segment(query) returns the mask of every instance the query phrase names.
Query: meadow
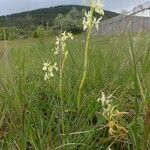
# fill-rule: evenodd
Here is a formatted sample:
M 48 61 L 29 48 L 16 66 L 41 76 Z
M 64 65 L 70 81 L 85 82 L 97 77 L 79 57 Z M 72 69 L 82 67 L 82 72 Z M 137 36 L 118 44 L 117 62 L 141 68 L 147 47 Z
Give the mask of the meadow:
M 150 51 L 150 33 L 141 33 L 139 34 L 109 36 L 102 36 L 98 35 L 91 37 L 88 60 L 88 67 L 87 76 L 81 94 L 81 100 L 80 109 L 78 111 L 76 99 L 83 69 L 83 60 L 86 34 L 81 34 L 74 36 L 74 40 L 67 42 L 67 48 L 69 52 L 64 68 L 62 82 L 62 97 L 60 97 L 59 88 L 59 74 L 57 71 L 54 77 L 48 81 L 44 81 L 44 73 L 42 69 L 43 62 L 55 61 L 59 58 L 55 58 L 52 50 L 55 46 L 55 36 L 42 39 L 31 39 L 8 41 L 0 41 L 0 113 L 0 149 L 5 150 L 53 150 L 57 149 L 64 150 L 115 150 L 143 150 L 150 149 L 149 145 L 150 125 L 150 109 L 149 104 L 150 92 L 150 59 L 149 55 Z M 115 130 L 114 134 L 109 135 L 108 130 L 107 119 L 104 118 L 102 105 L 98 100 L 101 96 L 102 92 L 105 93 L 106 97 L 111 95 L 112 102 L 116 109 L 121 112 L 126 112 L 126 115 L 117 118 L 116 122 L 122 129 L 118 130 L 116 126 L 111 128 Z

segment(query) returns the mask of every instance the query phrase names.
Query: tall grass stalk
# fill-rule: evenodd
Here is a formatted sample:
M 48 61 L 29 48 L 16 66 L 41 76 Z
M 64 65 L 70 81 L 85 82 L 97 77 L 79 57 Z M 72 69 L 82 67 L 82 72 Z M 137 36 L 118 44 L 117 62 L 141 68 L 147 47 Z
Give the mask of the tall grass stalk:
M 58 47 L 60 47 L 59 58 L 59 94 L 61 101 L 61 122 L 62 134 L 65 134 L 65 130 L 64 117 L 64 110 L 63 105 L 64 107 L 63 96 L 63 84 L 62 86 L 63 78 L 63 74 L 64 62 L 63 64 L 64 60 L 62 52 L 61 45 Z M 64 139 L 62 136 L 62 144 L 64 144 Z
M 137 150 L 138 150 L 140 149 L 138 139 L 138 124 L 139 108 L 137 96 L 136 94 L 137 94 L 139 90 L 138 83 L 138 74 L 136 64 L 135 56 L 134 52 L 134 48 L 131 34 L 131 30 L 129 30 L 129 36 L 130 46 L 129 50 L 130 56 L 132 62 L 133 68 L 133 80 L 134 84 L 135 96 L 134 94 L 135 98 L 135 114 L 136 112 L 135 117 L 135 129 L 134 127 L 135 135 L 134 133 L 135 137 L 135 143 L 136 141 L 135 146 Z
M 135 117 L 135 133 L 136 145 L 136 149 L 139 150 L 140 150 L 141 147 L 138 135 L 138 123 L 139 125 L 138 119 L 140 116 L 142 111 L 142 113 L 144 112 L 146 107 L 147 107 L 146 104 L 146 98 L 144 92 L 139 76 L 137 68 L 137 65 L 135 56 L 134 47 L 132 39 L 131 31 L 129 29 L 129 34 L 130 46 L 129 50 L 132 63 L 133 67 L 133 80 L 134 84 L 135 96 L 134 94 L 135 98 L 135 114 L 136 112 Z M 139 105 L 137 95 L 139 93 L 142 99 L 142 102 L 140 106 Z M 142 145 L 142 142 L 141 143 Z
M 59 56 L 58 60 L 59 58 L 59 91 L 61 102 L 61 106 L 62 122 L 62 132 L 63 136 L 65 133 L 64 116 L 64 110 L 63 105 L 64 107 L 63 92 L 63 74 L 65 65 L 65 61 L 67 57 L 68 53 L 68 51 L 64 48 L 66 48 L 66 44 L 65 42 L 68 38 L 73 39 L 72 33 L 66 33 L 66 31 L 65 31 L 60 35 L 59 40 L 57 37 L 56 46 L 58 43 L 59 53 L 58 51 Z
M 143 140 L 141 144 L 141 148 L 142 150 L 146 150 L 149 143 L 150 137 L 150 106 L 147 100 L 147 98 L 145 98 L 144 105 L 143 113 L 144 112 L 145 112 L 145 116 L 144 120 L 145 118 L 144 123 L 144 136 Z M 150 47 L 148 47 L 148 51 L 147 51 L 145 59 L 144 64 L 147 63 L 148 58 L 150 53 Z

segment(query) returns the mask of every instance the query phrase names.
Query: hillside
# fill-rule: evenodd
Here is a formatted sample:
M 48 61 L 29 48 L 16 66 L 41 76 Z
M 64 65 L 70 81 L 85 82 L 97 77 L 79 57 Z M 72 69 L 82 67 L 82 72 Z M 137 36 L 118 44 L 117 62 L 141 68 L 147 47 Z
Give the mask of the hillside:
M 23 12 L 15 14 L 5 16 L 1 16 L 0 19 L 0 27 L 16 27 L 20 29 L 32 29 L 40 25 L 46 26 L 48 24 L 50 26 L 52 26 L 54 22 L 55 17 L 59 14 L 61 13 L 61 14 L 65 15 L 74 7 L 80 11 L 82 11 L 84 9 L 89 9 L 89 8 L 85 6 L 73 5 L 69 5 L 65 6 L 59 6 L 47 8 L 30 11 Z M 108 19 L 117 16 L 118 14 L 113 12 L 107 11 L 105 11 L 105 15 L 104 19 Z
M 119 15 L 113 18 L 104 20 L 101 24 L 101 29 L 100 27 L 99 32 L 95 31 L 94 30 L 94 34 L 96 32 L 97 34 L 106 35 L 111 35 L 115 34 L 128 33 L 131 28 L 133 30 L 131 31 L 135 33 L 144 32 L 149 32 L 150 30 L 150 17 L 134 16 L 129 16 Z

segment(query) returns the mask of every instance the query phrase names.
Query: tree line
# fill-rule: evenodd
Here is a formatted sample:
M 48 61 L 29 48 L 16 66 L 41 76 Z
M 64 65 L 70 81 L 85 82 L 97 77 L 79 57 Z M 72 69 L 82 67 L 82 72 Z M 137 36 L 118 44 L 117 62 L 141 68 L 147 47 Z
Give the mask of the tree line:
M 84 15 L 85 11 L 89 9 L 89 7 L 76 5 L 68 5 L 66 6 L 59 6 L 41 9 L 14 14 L 0 17 L 0 39 L 3 39 L 4 29 L 5 29 L 7 39 L 13 39 L 17 37 L 21 37 L 24 38 L 30 36 L 36 37 L 43 35 L 48 30 L 54 31 L 56 33 L 60 31 L 61 30 L 65 30 L 70 31 L 74 33 L 78 33 L 82 32 L 82 19 Z M 113 12 L 105 11 L 105 15 L 104 19 L 106 19 L 114 17 L 118 15 L 118 14 Z

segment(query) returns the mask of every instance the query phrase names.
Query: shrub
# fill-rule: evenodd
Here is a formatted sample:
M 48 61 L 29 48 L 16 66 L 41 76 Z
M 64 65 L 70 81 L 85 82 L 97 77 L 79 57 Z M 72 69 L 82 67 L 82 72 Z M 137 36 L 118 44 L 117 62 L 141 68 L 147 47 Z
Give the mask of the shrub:
M 15 28 L 0 28 L 0 40 L 6 40 L 4 39 L 9 40 L 13 40 L 18 38 L 18 34 L 19 34 L 18 30 Z
M 40 39 L 44 38 L 45 34 L 45 30 L 43 26 L 38 26 L 34 32 L 33 35 L 34 38 L 40 38 Z

